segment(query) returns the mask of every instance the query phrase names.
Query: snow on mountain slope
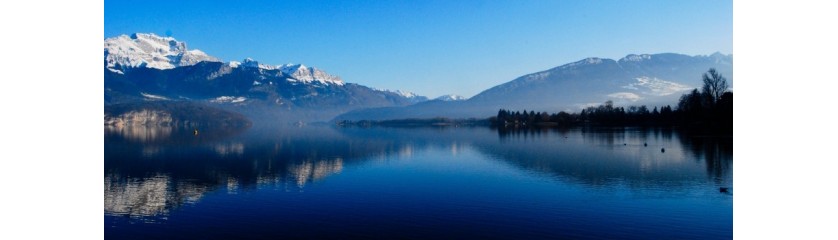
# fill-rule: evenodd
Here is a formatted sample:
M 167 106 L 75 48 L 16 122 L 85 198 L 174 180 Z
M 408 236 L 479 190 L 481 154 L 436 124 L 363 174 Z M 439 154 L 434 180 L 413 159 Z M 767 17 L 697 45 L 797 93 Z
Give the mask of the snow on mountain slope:
M 462 96 L 453 94 L 447 94 L 449 95 L 444 95 L 436 98 L 433 100 L 450 101 L 461 101 L 466 100 L 466 98 Z
M 345 84 L 342 79 L 338 76 L 331 75 L 323 71 L 313 67 L 308 67 L 301 64 L 296 64 L 272 65 L 262 64 L 257 61 L 250 58 L 246 58 L 241 62 L 232 61 L 228 65 L 235 68 L 240 66 L 260 69 L 269 71 L 274 70 L 278 70 L 284 75 L 289 77 L 289 81 L 307 83 L 317 82 L 323 84 L 333 84 L 341 86 Z
M 199 50 L 189 50 L 184 42 L 180 42 L 171 37 L 162 37 L 154 34 L 136 33 L 130 36 L 126 35 L 105 39 L 104 44 L 104 50 L 106 67 L 112 71 L 120 73 L 129 68 L 146 67 L 146 68 L 169 69 L 181 66 L 190 66 L 202 61 L 207 61 L 220 62 L 220 60 L 205 53 Z
M 625 61 L 627 61 L 638 62 L 651 59 L 651 55 L 649 54 L 639 54 L 641 55 L 634 54 L 630 54 L 620 60 Z
M 661 96 L 665 96 L 684 92 L 692 89 L 692 87 L 686 85 L 660 79 L 655 77 L 642 76 L 635 78 L 636 82 L 631 83 L 622 87 L 622 88 L 640 91 L 642 93 L 648 95 Z
M 289 76 L 293 79 L 306 83 L 310 83 L 316 81 L 325 84 L 329 84 L 344 85 L 343 81 L 340 77 L 331 75 L 325 72 L 313 67 L 307 67 L 301 64 L 287 64 L 285 65 L 277 66 L 280 71 Z
M 395 91 L 390 91 L 407 98 L 412 98 L 418 96 L 415 93 L 407 91 L 397 90 Z
M 409 91 L 397 90 L 392 90 L 376 88 L 370 88 L 373 90 L 381 92 L 385 92 L 391 94 L 393 94 L 406 99 L 413 103 L 417 103 L 426 101 L 430 100 L 427 97 L 415 94 L 415 93 Z
M 262 64 L 255 60 L 251 58 L 246 58 L 241 62 L 231 61 L 229 65 L 233 67 L 237 67 L 242 66 L 252 68 L 258 68 L 264 70 L 274 70 L 278 69 L 278 67 L 265 64 Z
M 127 69 L 140 67 L 160 69 L 171 69 L 177 67 L 194 65 L 202 61 L 221 62 L 220 59 L 210 56 L 199 50 L 188 50 L 186 43 L 178 41 L 171 37 L 163 37 L 150 33 L 136 33 L 129 36 L 125 35 L 104 39 L 104 51 L 106 66 L 108 70 L 118 73 L 122 73 Z M 290 78 L 289 80 L 308 84 L 315 82 L 325 84 L 345 85 L 343 81 L 339 76 L 334 76 L 316 68 L 298 64 L 272 65 L 262 64 L 248 57 L 241 62 L 233 61 L 226 64 L 233 68 L 242 67 L 253 67 L 265 70 L 278 70 Z

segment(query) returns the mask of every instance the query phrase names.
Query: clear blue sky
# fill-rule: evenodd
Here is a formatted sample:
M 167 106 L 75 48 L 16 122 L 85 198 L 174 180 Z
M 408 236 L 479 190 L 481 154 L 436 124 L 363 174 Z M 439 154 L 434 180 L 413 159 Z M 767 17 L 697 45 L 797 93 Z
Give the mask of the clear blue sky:
M 718 51 L 727 54 L 732 53 L 732 1 L 444 1 L 125 1 L 105 0 L 104 31 L 106 38 L 136 32 L 150 32 L 162 35 L 169 33 L 178 40 L 186 42 L 191 49 L 198 49 L 227 61 L 250 57 L 267 64 L 302 63 L 340 76 L 346 81 L 379 88 L 408 90 L 430 97 L 451 93 L 470 97 L 488 88 L 526 74 L 544 70 L 588 57 L 620 58 L 632 53 L 655 53 L 670 52 L 694 55 L 706 55 Z

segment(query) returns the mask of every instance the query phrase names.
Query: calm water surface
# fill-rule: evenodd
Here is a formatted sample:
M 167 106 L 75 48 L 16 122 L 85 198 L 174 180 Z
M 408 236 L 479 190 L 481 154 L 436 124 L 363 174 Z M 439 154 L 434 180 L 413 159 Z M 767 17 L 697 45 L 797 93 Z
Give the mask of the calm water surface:
M 639 239 L 729 239 L 733 233 L 733 193 L 720 193 L 719 187 L 732 187 L 732 138 L 690 136 L 673 130 L 624 128 L 521 131 L 500 131 L 487 128 L 342 128 L 306 126 L 228 130 L 202 129 L 196 136 L 191 129 L 130 127 L 105 129 L 104 221 L 105 237 L 113 239 L 250 239 L 255 238 L 376 239 L 548 239 L 552 238 Z

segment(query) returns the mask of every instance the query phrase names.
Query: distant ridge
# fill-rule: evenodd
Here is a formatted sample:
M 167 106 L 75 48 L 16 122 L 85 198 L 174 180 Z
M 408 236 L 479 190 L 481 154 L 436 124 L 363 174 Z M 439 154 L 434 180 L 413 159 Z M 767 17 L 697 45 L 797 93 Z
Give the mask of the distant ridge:
M 499 109 L 529 110 L 555 112 L 561 111 L 576 112 L 585 107 L 600 104 L 611 99 L 618 105 L 675 105 L 681 94 L 701 85 L 701 75 L 709 69 L 714 68 L 728 79 L 729 84 L 733 85 L 732 70 L 733 56 L 719 53 L 693 56 L 671 53 L 659 54 L 630 54 L 618 60 L 591 57 L 543 71 L 524 75 L 505 83 L 490 88 L 464 101 L 444 102 L 427 102 L 405 107 L 391 107 L 372 109 L 361 109 L 338 116 L 333 120 L 376 120 L 443 117 L 454 118 L 486 117 L 496 114 Z

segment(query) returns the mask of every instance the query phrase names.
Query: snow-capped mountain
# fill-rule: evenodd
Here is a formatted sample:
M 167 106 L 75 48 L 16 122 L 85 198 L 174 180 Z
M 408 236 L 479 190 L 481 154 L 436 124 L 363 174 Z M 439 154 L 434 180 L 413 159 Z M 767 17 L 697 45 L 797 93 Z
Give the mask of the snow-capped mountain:
M 220 62 L 219 59 L 208 55 L 200 50 L 189 50 L 185 42 L 180 42 L 171 37 L 162 37 L 154 34 L 136 33 L 129 36 L 125 35 L 105 39 L 104 46 L 105 63 L 107 68 L 114 72 L 121 73 L 126 69 L 142 67 L 160 69 L 169 69 L 182 66 L 190 66 L 202 61 Z
M 461 101 L 466 100 L 466 98 L 462 96 L 453 94 L 448 94 L 436 98 L 433 100 L 448 101 Z
M 104 50 L 106 67 L 113 72 L 122 73 L 127 69 L 138 68 L 171 69 L 176 67 L 191 66 L 203 61 L 214 62 L 221 62 L 221 60 L 196 49 L 188 49 L 186 43 L 178 41 L 171 37 L 163 37 L 150 33 L 135 33 L 130 36 L 126 35 L 105 39 L 104 44 Z M 248 57 L 241 62 L 233 61 L 226 64 L 231 67 L 252 67 L 267 70 L 278 70 L 289 77 L 289 80 L 304 83 L 318 82 L 324 84 L 344 85 L 344 81 L 340 77 L 329 74 L 319 69 L 299 64 L 272 65 L 262 64 Z
M 598 104 L 607 100 L 612 100 L 621 105 L 638 104 L 675 104 L 682 93 L 701 86 L 701 75 L 711 68 L 715 68 L 727 78 L 732 86 L 732 56 L 715 53 L 711 55 L 690 56 L 681 54 L 665 53 L 661 54 L 630 54 L 618 60 L 603 58 L 588 58 L 540 72 L 524 75 L 514 80 L 494 87 L 484 91 L 469 100 L 511 106 L 547 108 L 562 106 L 557 110 L 566 110 L 575 111 L 587 105 Z
M 320 82 L 326 84 L 330 84 L 343 85 L 344 83 L 340 77 L 331 75 L 325 72 L 313 67 L 307 67 L 302 64 L 288 64 L 279 66 L 278 67 L 279 70 L 290 77 L 291 79 L 299 81 L 306 83 L 310 83 L 315 81 Z
M 430 100 L 428 98 L 409 91 L 401 90 L 391 90 L 385 89 L 373 88 L 374 90 L 384 92 L 398 96 L 407 99 L 412 103 L 417 103 L 426 101 Z
M 314 67 L 308 67 L 302 64 L 295 64 L 273 65 L 262 64 L 257 61 L 250 58 L 246 58 L 242 62 L 232 61 L 227 64 L 233 68 L 240 67 L 257 68 L 263 70 L 278 70 L 284 75 L 289 77 L 289 81 L 307 83 L 318 82 L 324 84 L 344 85 L 345 84 L 339 76 L 334 76 Z
M 398 90 L 394 91 L 390 91 L 404 97 L 408 98 L 412 98 L 418 96 L 414 93 L 409 91 Z
M 162 37 L 152 34 L 139 33 L 105 39 L 105 105 L 158 101 L 190 101 L 219 106 L 246 114 L 253 119 L 282 119 L 288 121 L 321 121 L 330 119 L 339 114 L 353 109 L 373 107 L 404 106 L 427 100 L 427 98 L 405 91 L 392 91 L 378 90 L 357 84 L 345 83 L 341 78 L 316 68 L 298 64 L 270 65 L 248 58 L 241 61 L 223 62 L 198 50 L 187 49 L 186 44 L 169 37 Z
M 661 54 L 630 54 L 618 60 L 592 57 L 562 65 L 543 71 L 524 75 L 513 80 L 488 89 L 464 101 L 431 101 L 398 108 L 361 109 L 338 116 L 335 120 L 371 120 L 444 117 L 455 118 L 486 117 L 497 113 L 498 109 L 525 110 L 556 112 L 560 111 L 577 112 L 587 106 L 598 105 L 610 99 L 618 106 L 638 105 L 659 106 L 677 104 L 680 95 L 702 85 L 701 75 L 713 67 L 726 78 L 731 88 L 733 84 L 732 55 L 717 54 L 692 56 L 672 53 Z

